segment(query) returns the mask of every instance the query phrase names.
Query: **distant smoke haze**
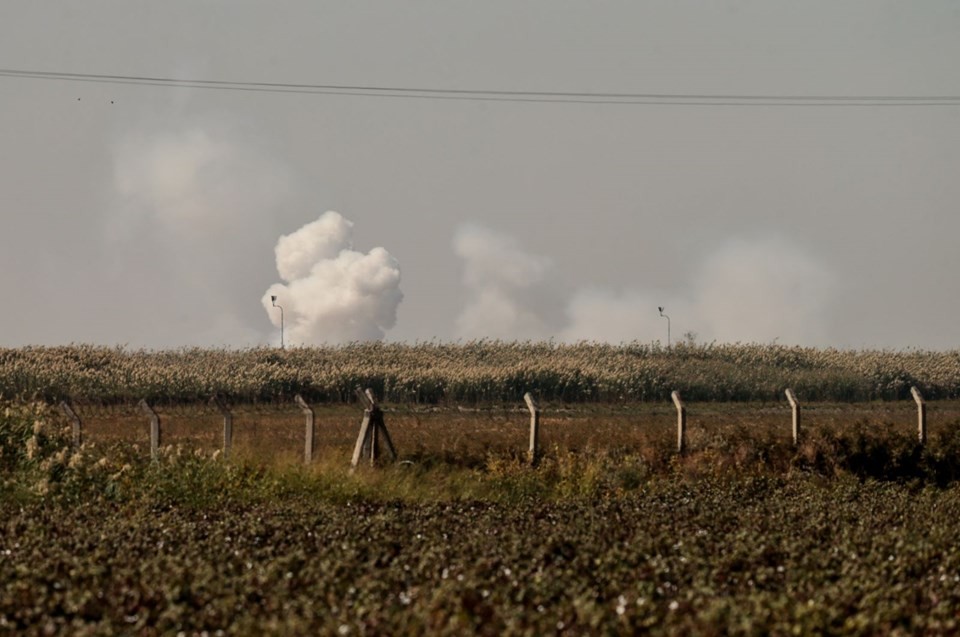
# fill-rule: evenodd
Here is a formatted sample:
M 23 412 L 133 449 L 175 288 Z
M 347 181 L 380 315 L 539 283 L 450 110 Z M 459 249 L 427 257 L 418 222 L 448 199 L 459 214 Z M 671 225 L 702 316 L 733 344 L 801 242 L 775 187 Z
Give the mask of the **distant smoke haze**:
M 725 342 L 768 342 L 776 340 L 788 343 L 810 344 L 826 341 L 826 318 L 835 290 L 834 277 L 827 268 L 798 246 L 780 237 L 771 237 L 751 241 L 740 239 L 729 241 L 705 260 L 694 284 L 692 315 L 702 324 L 703 336 Z
M 661 305 L 671 317 L 673 341 L 680 340 L 685 333 L 694 333 L 700 341 L 813 343 L 825 338 L 825 317 L 836 286 L 829 270 L 795 244 L 778 237 L 762 237 L 752 240 L 736 239 L 721 243 L 715 251 L 706 255 L 688 284 L 672 294 L 659 289 L 656 281 L 648 281 L 649 287 L 617 290 L 601 286 L 584 287 L 561 297 L 555 292 L 562 288 L 551 280 L 551 261 L 524 251 L 516 239 L 473 225 L 463 226 L 454 239 L 454 252 L 463 260 L 468 301 L 457 321 L 457 335 L 469 338 L 535 339 L 554 338 L 570 342 L 583 340 L 611 342 L 666 340 L 666 321 L 656 310 Z
M 510 340 L 535 339 L 551 332 L 562 318 L 558 296 L 552 293 L 547 277 L 552 265 L 550 259 L 525 252 L 515 238 L 472 224 L 460 227 L 453 240 L 454 253 L 462 260 L 464 269 L 463 280 L 467 296 L 466 305 L 456 320 L 455 334 L 463 338 L 494 338 Z
M 107 237 L 114 247 L 118 281 L 154 281 L 142 294 L 140 324 L 159 336 L 187 344 L 257 344 L 268 340 L 254 300 L 268 284 L 260 300 L 279 341 L 280 313 L 269 301 L 274 294 L 285 311 L 285 342 L 296 346 L 382 339 L 395 325 L 402 298 L 398 261 L 382 246 L 363 252 L 353 248 L 353 223 L 332 210 L 275 241 L 275 267 L 280 281 L 269 286 L 267 255 L 277 233 L 274 220 L 296 190 L 284 166 L 228 126 L 193 123 L 178 129 L 130 133 L 115 146 L 113 174 L 117 205 L 106 225 Z M 688 280 L 665 293 L 659 281 L 650 279 L 633 288 L 613 288 L 602 283 L 571 289 L 558 279 L 552 259 L 532 253 L 516 238 L 476 224 L 465 224 L 455 232 L 452 247 L 462 266 L 463 305 L 452 326 L 455 338 L 517 340 L 555 338 L 565 341 L 665 341 L 665 321 L 655 309 L 662 304 L 672 319 L 674 341 L 693 331 L 700 340 L 812 343 L 826 340 L 825 322 L 836 280 L 828 268 L 793 241 L 775 236 L 718 240 L 713 249 L 702 253 Z M 175 300 L 183 309 L 177 325 L 150 312 L 149 299 L 154 296 Z M 194 342 L 171 335 L 189 325 Z
M 115 149 L 114 182 L 122 203 L 122 212 L 111 226 L 115 232 L 124 233 L 145 222 L 182 240 L 206 240 L 221 233 L 247 235 L 253 230 L 269 226 L 267 213 L 290 194 L 291 186 L 284 170 L 262 152 L 239 140 L 240 134 L 221 125 L 194 124 L 178 129 L 149 133 L 137 132 L 124 137 Z
M 211 345 L 253 345 L 265 342 L 263 323 L 258 321 L 255 299 L 269 279 L 264 266 L 275 234 L 273 218 L 287 205 L 294 187 L 287 168 L 245 135 L 243 130 L 214 118 L 186 117 L 180 125 L 167 128 L 134 128 L 122 135 L 113 147 L 113 189 L 116 202 L 105 221 L 104 236 L 109 249 L 114 286 L 129 286 L 120 293 L 127 298 L 148 298 L 125 311 L 142 313 L 133 322 L 160 343 Z M 155 299 L 162 299 L 168 311 L 159 313 L 150 307 Z
M 114 184 L 119 203 L 107 226 L 107 238 L 118 246 L 118 271 L 128 278 L 142 269 L 141 279 L 162 281 L 153 290 L 188 306 L 198 344 L 257 344 L 268 340 L 262 323 L 252 319 L 248 309 L 269 281 L 263 264 L 276 235 L 273 220 L 294 189 L 286 169 L 230 126 L 195 123 L 175 130 L 131 133 L 115 147 Z M 269 299 L 275 294 L 285 313 L 285 340 L 292 345 L 334 344 L 360 340 L 379 340 L 394 324 L 401 299 L 399 263 L 382 247 L 365 253 L 353 250 L 353 224 L 334 211 L 328 213 L 275 241 L 275 263 L 281 282 L 272 285 L 260 299 L 279 341 L 280 315 Z M 161 334 L 167 324 L 159 323 L 152 329 Z
M 283 306 L 286 342 L 296 345 L 334 344 L 365 340 L 380 340 L 396 322 L 397 311 L 403 297 L 400 287 L 401 272 L 398 262 L 381 246 L 364 253 L 352 249 L 353 224 L 335 211 L 329 211 L 290 234 L 279 237 L 275 250 L 277 271 L 284 283 L 272 284 L 262 298 L 262 304 L 274 326 L 281 328 L 280 311 L 272 305 L 271 296 L 277 296 L 277 304 Z
M 687 311 L 682 310 L 678 299 L 664 299 L 662 295 L 634 290 L 616 291 L 604 288 L 591 287 L 579 290 L 573 294 L 567 305 L 567 324 L 559 335 L 560 340 L 575 342 L 580 340 L 617 343 L 638 340 L 643 341 L 666 340 L 666 322 L 657 312 L 658 305 L 666 305 L 669 312 L 679 316 L 690 315 Z

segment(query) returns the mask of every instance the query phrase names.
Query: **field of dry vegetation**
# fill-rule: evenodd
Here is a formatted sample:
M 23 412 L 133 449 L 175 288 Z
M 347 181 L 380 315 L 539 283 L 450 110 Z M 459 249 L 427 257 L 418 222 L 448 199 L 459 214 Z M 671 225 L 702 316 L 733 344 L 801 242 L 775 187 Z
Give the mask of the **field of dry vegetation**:
M 356 345 L 333 349 L 145 352 L 81 346 L 0 351 L 0 634 L 357 634 L 742 634 L 956 634 L 960 629 L 960 559 L 955 530 L 960 508 L 960 356 L 956 352 L 850 352 L 769 346 L 626 346 L 476 343 L 460 345 Z M 350 470 L 349 461 L 362 413 L 352 394 L 356 385 L 373 387 L 384 399 L 384 415 L 402 462 Z M 528 416 L 520 397 L 532 391 L 542 404 L 540 464 L 526 463 Z M 316 409 L 316 456 L 303 465 L 303 416 L 290 399 L 300 392 Z M 217 392 L 234 406 L 234 444 L 229 459 L 221 451 L 222 416 L 208 401 Z M 147 420 L 135 403 L 143 397 L 155 404 L 163 424 L 163 447 L 151 461 Z M 794 388 L 804 404 L 804 438 L 793 446 L 783 388 Z M 681 390 L 688 404 L 688 452 L 676 455 L 676 414 L 668 393 Z M 84 422 L 84 445 L 72 446 L 69 424 L 55 403 L 70 399 Z M 928 396 L 928 444 L 917 442 L 913 384 Z
M 630 403 L 669 400 L 670 391 L 679 390 L 687 400 L 703 402 L 782 401 L 782 390 L 791 386 L 804 401 L 841 402 L 906 399 L 913 384 L 929 399 L 960 398 L 960 351 L 856 351 L 763 345 L 678 345 L 670 348 L 636 343 L 622 345 L 472 342 L 460 344 L 424 343 L 415 345 L 367 343 L 328 348 L 221 350 L 197 349 L 150 351 L 84 346 L 0 349 L 0 394 L 10 397 L 107 402 L 135 402 L 141 399 L 171 403 L 202 402 L 217 392 L 238 403 L 287 401 L 298 392 L 313 402 L 350 402 L 357 386 L 370 387 L 387 403 L 471 405 L 520 402 L 525 391 L 544 401 L 578 403 Z

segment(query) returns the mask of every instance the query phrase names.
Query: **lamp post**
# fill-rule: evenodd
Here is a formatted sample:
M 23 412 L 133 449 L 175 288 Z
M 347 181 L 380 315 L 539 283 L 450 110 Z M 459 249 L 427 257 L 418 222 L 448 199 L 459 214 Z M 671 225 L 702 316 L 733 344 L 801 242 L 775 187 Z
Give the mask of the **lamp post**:
M 668 349 L 670 346 L 671 339 L 670 334 L 670 317 L 663 313 L 664 308 L 660 305 L 658 308 L 660 316 L 667 319 L 668 327 Z
M 283 308 L 276 303 L 277 297 L 276 295 L 271 295 L 271 300 L 273 307 L 276 307 L 280 309 L 281 317 L 281 349 L 284 349 L 284 321 Z

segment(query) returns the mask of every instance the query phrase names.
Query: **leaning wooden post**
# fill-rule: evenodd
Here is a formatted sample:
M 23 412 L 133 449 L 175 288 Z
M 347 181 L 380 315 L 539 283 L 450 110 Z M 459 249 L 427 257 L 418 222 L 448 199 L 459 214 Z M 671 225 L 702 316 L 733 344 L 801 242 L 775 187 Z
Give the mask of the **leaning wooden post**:
M 82 443 L 82 422 L 78 415 L 72 407 L 67 401 L 61 401 L 61 409 L 72 424 L 72 435 L 73 445 L 78 448 Z
M 918 388 L 914 386 L 915 387 L 911 387 L 911 393 L 917 405 L 918 415 L 918 437 L 920 445 L 925 445 L 927 437 L 926 408 L 926 404 Z
M 232 413 L 229 409 L 226 403 L 219 395 L 215 395 L 212 400 L 220 411 L 223 417 L 223 455 L 225 459 L 229 456 L 232 448 L 233 428 L 233 422 Z
M 799 443 L 800 432 L 801 426 L 801 418 L 800 405 L 793 390 L 788 388 L 785 391 L 786 396 L 792 410 L 792 429 L 793 443 L 796 447 Z
M 157 460 L 159 448 L 161 444 L 161 435 L 160 420 L 159 416 L 146 400 L 142 399 L 139 403 L 140 407 L 149 418 L 151 443 L 150 446 L 152 459 Z
M 528 391 L 524 396 L 524 400 L 531 415 L 528 454 L 528 460 L 531 465 L 536 465 L 539 459 L 539 428 L 540 412 L 531 394 Z
M 677 426 L 677 450 L 678 454 L 684 454 L 686 447 L 686 410 L 678 391 L 672 391 L 671 396 L 672 400 L 677 410 L 678 417 Z
M 315 432 L 315 416 L 314 411 L 304 400 L 298 393 L 294 398 L 296 403 L 301 409 L 305 417 L 305 436 L 304 459 L 305 464 L 310 464 L 313 460 Z

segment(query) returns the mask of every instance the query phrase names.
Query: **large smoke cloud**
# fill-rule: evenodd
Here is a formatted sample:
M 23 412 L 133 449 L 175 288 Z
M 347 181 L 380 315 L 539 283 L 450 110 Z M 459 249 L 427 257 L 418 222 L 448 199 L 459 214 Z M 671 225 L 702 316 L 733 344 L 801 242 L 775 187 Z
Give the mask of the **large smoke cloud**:
M 263 260 L 277 235 L 276 226 L 297 190 L 289 168 L 243 134 L 244 130 L 226 123 L 196 122 L 172 130 L 138 131 L 123 137 L 115 147 L 114 183 L 118 204 L 106 227 L 117 258 L 118 279 L 139 281 L 150 299 L 164 299 L 161 312 L 150 312 L 140 320 L 148 323 L 161 344 L 182 344 L 184 327 L 189 324 L 189 342 L 200 344 L 255 344 L 267 341 L 251 301 L 271 282 Z M 271 321 L 280 328 L 280 312 L 271 305 L 270 296 L 276 295 L 285 312 L 285 337 L 290 344 L 301 345 L 380 339 L 394 324 L 402 295 L 399 289 L 400 271 L 395 259 L 381 247 L 362 253 L 352 249 L 352 223 L 331 211 L 291 234 L 280 237 L 275 246 L 276 266 L 282 282 L 272 285 L 262 299 Z
M 284 282 L 271 285 L 262 298 L 262 304 L 274 325 L 280 327 L 280 312 L 272 307 L 271 296 L 278 296 L 277 303 L 284 308 L 287 341 L 295 345 L 305 345 L 382 339 L 386 330 L 394 326 L 398 307 L 403 297 L 400 288 L 400 269 L 396 260 L 383 248 L 377 247 L 365 254 L 354 250 L 352 243 L 352 223 L 336 212 L 329 211 L 291 234 L 280 237 L 275 247 L 277 271 Z
M 550 261 L 523 251 L 515 239 L 470 225 L 457 232 L 453 248 L 465 263 L 465 283 L 471 297 L 457 321 L 458 335 L 471 338 L 492 337 L 508 339 L 549 338 L 614 342 L 665 340 L 666 325 L 656 308 L 664 305 L 671 316 L 675 342 L 689 331 L 702 340 L 815 344 L 824 340 L 826 309 L 833 294 L 833 277 L 825 267 L 799 247 L 779 237 L 762 237 L 749 241 L 737 239 L 720 244 L 715 252 L 707 254 L 682 293 L 667 294 L 654 288 L 615 290 L 603 287 L 589 287 L 572 292 L 566 300 L 551 292 Z

